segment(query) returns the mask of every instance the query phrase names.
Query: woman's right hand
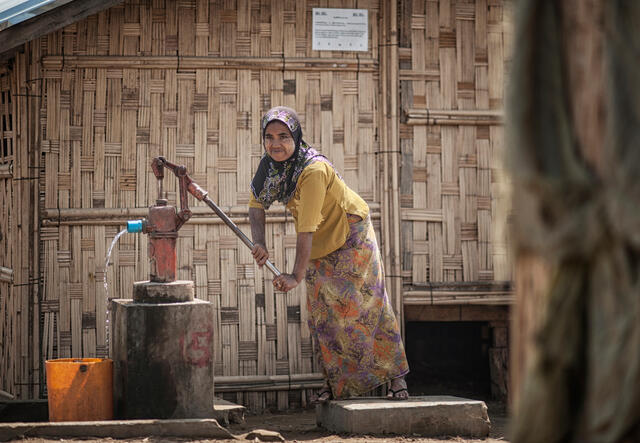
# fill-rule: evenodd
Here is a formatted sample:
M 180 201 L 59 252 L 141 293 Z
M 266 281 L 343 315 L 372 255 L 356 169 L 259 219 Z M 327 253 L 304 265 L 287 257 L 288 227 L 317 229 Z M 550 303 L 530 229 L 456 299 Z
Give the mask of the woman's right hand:
M 251 251 L 251 252 L 257 264 L 261 267 L 265 264 L 269 257 L 269 254 L 266 246 L 260 243 L 255 243 Z

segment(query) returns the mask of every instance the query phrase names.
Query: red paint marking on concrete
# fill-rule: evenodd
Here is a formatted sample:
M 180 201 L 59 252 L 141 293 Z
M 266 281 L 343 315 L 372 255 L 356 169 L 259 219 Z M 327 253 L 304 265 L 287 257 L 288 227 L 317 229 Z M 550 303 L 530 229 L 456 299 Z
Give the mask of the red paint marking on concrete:
M 181 336 L 180 341 L 184 360 L 190 364 L 199 367 L 206 367 L 211 361 L 211 351 L 212 331 L 208 329 L 205 331 L 190 331 L 186 333 L 188 337 L 185 344 L 185 335 Z

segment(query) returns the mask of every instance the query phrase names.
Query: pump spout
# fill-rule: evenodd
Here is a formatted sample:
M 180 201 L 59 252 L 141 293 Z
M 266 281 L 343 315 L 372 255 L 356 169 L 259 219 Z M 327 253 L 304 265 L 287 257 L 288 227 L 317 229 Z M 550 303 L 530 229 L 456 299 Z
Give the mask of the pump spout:
M 130 233 L 139 233 L 143 232 L 146 220 L 130 220 L 128 221 L 127 222 L 127 232 Z

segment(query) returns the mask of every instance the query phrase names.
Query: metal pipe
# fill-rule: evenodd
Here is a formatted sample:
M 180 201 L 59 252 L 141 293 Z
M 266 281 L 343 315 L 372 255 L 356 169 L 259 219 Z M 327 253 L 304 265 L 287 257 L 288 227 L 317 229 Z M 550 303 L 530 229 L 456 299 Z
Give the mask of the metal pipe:
M 253 249 L 254 245 L 253 243 L 237 226 L 211 199 L 207 195 L 202 199 L 220 218 L 242 241 L 249 249 Z M 267 259 L 265 266 L 276 276 L 281 275 L 280 271 Z

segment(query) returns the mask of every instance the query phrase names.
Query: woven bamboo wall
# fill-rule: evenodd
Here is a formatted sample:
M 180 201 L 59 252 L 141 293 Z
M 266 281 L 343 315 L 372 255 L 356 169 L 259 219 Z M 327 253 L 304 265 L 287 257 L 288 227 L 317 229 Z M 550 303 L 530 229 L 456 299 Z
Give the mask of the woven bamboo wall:
M 505 238 L 494 236 L 493 225 L 497 217 L 500 168 L 496 159 L 503 148 L 504 131 L 502 126 L 505 72 L 509 61 L 511 34 L 511 3 L 497 0 L 454 1 L 404 0 L 400 12 L 399 75 L 401 86 L 401 104 L 403 117 L 400 132 L 402 156 L 401 193 L 403 276 L 406 285 L 429 285 L 436 282 L 508 281 L 511 277 Z M 456 303 L 455 298 L 444 296 L 440 298 L 426 291 L 422 302 L 413 297 L 415 303 Z M 491 294 L 476 293 L 476 302 Z M 488 302 L 500 302 L 500 298 Z
M 38 190 L 37 185 L 38 168 L 34 167 L 35 151 L 26 148 L 36 143 L 37 137 L 34 124 L 30 124 L 29 113 L 36 110 L 32 103 L 32 97 L 37 97 L 38 87 L 29 83 L 26 79 L 39 77 L 35 69 L 29 70 L 25 54 L 19 54 L 12 69 L 6 69 L 0 76 L 0 388 L 19 398 L 38 397 L 40 384 L 39 361 L 39 341 L 37 317 L 36 313 L 39 273 L 37 249 L 33 246 L 37 241 Z
M 405 0 L 395 3 L 372 0 L 329 1 L 229 0 L 131 0 L 29 43 L 15 61 L 11 89 L 19 99 L 13 101 L 15 153 L 13 179 L 0 179 L 2 205 L 13 202 L 9 212 L 0 214 L 0 228 L 10 222 L 13 241 L 2 245 L 13 254 L 3 258 L 14 267 L 13 285 L 0 278 L 1 350 L 0 387 L 25 399 L 42 393 L 41 365 L 44 359 L 69 356 L 104 356 L 108 354 L 106 323 L 107 297 L 130 297 L 133 281 L 148 279 L 147 238 L 127 233 L 114 248 L 107 274 L 109 295 L 104 288 L 106 250 L 127 219 L 144 217 L 158 191 L 149 163 L 158 154 L 187 167 L 192 178 L 248 233 L 247 207 L 250 179 L 260 157 L 259 117 L 267 108 L 281 103 L 298 109 L 307 141 L 332 159 L 349 184 L 369 202 L 385 259 L 393 305 L 402 312 L 401 276 L 406 288 L 437 282 L 497 282 L 511 278 L 503 240 L 493 237 L 499 171 L 493 158 L 503 147 L 502 108 L 504 69 L 508 65 L 510 9 L 499 0 L 479 0 L 472 2 Z M 257 409 L 303 405 L 309 390 L 319 382 L 312 354 L 303 287 L 287 295 L 273 293 L 269 275 L 255 268 L 249 252 L 209 210 L 189 200 L 195 215 L 181 230 L 178 245 L 179 278 L 194 280 L 198 298 L 211 301 L 216 308 L 215 328 L 216 388 L 228 398 Z M 369 52 L 362 53 L 311 51 L 311 11 L 313 7 L 361 8 L 369 10 Z M 268 211 L 267 240 L 276 266 L 287 271 L 293 265 L 295 244 L 293 224 L 280 205 Z M 177 179 L 167 176 L 164 183 L 170 201 L 175 205 Z M 417 304 L 430 302 L 417 290 L 403 296 Z M 401 115 L 392 107 L 397 96 Z M 39 230 L 32 225 L 39 212 Z
M 12 170 L 14 141 L 13 122 L 14 110 L 11 101 L 11 83 L 12 77 L 9 71 L 0 76 L 0 319 L 5 319 L 9 321 L 0 321 L 0 349 L 1 353 L 0 374 L 0 389 L 7 391 L 13 387 L 14 372 L 9 355 L 14 345 L 11 332 L 17 326 L 13 323 L 16 315 L 15 299 L 12 294 L 13 268 L 14 259 L 10 241 L 12 237 L 11 221 L 14 211 Z
M 247 208 L 250 180 L 261 155 L 259 117 L 271 106 L 283 104 L 299 110 L 306 140 L 331 158 L 350 185 L 372 204 L 379 225 L 376 151 L 378 2 L 374 1 L 320 2 L 278 1 L 130 1 L 40 39 L 44 79 L 41 115 L 42 153 L 44 161 L 44 203 L 41 245 L 46 268 L 43 296 L 43 358 L 107 355 L 105 320 L 108 297 L 130 298 L 133 281 L 149 279 L 146 237 L 126 234 L 115 247 L 107 274 L 108 296 L 103 286 L 105 256 L 112 240 L 127 219 L 145 215 L 145 209 L 157 199 L 157 183 L 150 169 L 151 158 L 160 155 L 186 166 L 192 178 L 248 233 Z M 248 250 L 209 210 L 195 207 L 196 216 L 181 229 L 178 244 L 178 279 L 195 280 L 197 298 L 211 301 L 215 307 L 215 375 L 224 377 L 318 373 L 312 357 L 303 287 L 288 294 L 274 294 L 268 273 L 257 269 Z M 364 54 L 311 52 L 311 7 L 356 7 L 369 9 L 370 51 Z M 290 271 L 294 260 L 296 232 L 281 206 L 269 211 L 266 239 L 277 267 Z M 294 406 L 304 402 L 304 391 L 226 394 L 254 409 Z M 177 180 L 168 175 L 164 185 L 171 203 L 175 204 Z

